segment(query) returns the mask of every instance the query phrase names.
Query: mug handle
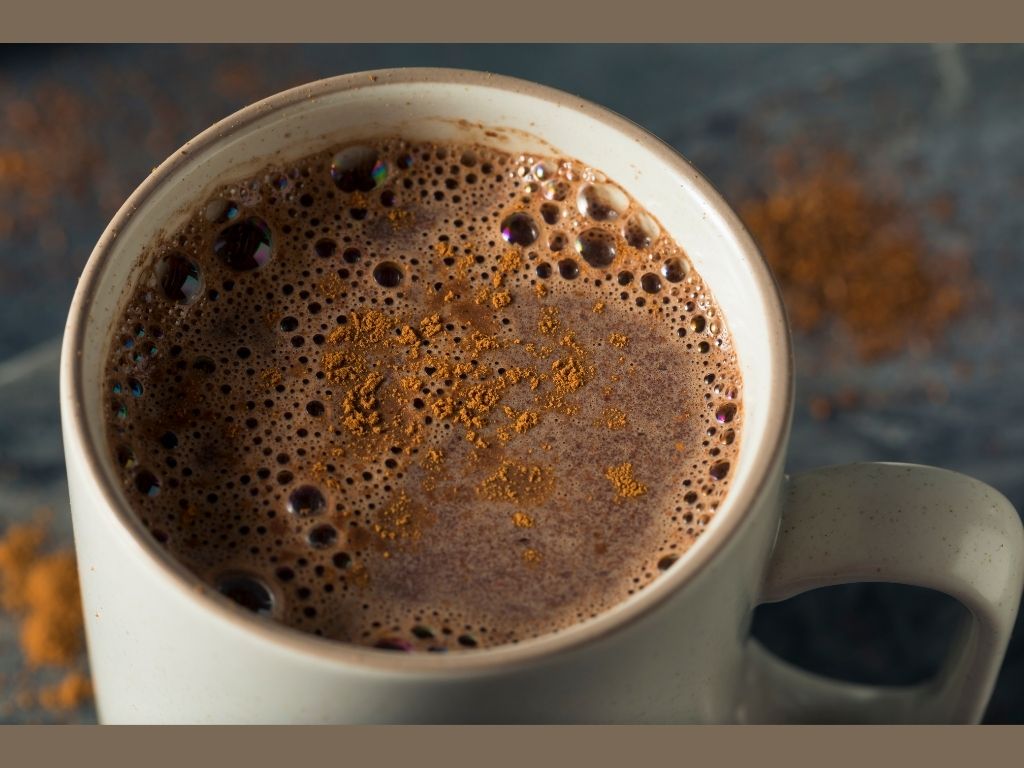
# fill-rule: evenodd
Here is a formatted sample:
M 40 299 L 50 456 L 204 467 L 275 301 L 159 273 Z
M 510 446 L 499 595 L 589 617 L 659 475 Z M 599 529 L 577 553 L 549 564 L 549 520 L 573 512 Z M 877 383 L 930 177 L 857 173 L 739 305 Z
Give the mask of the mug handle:
M 818 469 L 787 478 L 781 523 L 759 602 L 777 602 L 818 587 L 857 582 L 891 582 L 934 589 L 954 597 L 966 607 L 968 613 L 939 675 L 923 684 L 906 687 L 881 687 L 846 683 L 805 672 L 772 655 L 753 639 L 749 639 L 737 717 L 740 722 L 883 723 L 977 723 L 981 720 L 1009 642 L 1024 585 L 1024 528 L 1015 509 L 1003 495 L 978 480 L 948 470 L 909 464 L 861 463 Z

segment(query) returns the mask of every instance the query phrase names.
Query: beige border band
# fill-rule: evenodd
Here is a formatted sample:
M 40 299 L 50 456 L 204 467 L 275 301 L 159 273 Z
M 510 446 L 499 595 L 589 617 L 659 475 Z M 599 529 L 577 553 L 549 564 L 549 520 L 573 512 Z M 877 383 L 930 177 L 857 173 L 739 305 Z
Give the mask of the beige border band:
M 974 0 L 970 3 L 955 3 L 944 0 L 860 0 L 856 2 L 830 2 L 819 0 L 718 0 L 714 2 L 639 0 L 611 5 L 605 12 L 598 5 L 522 0 L 506 6 L 482 4 L 473 0 L 434 0 L 428 3 L 399 0 L 383 3 L 328 3 L 323 0 L 290 0 L 286 3 L 251 0 L 241 4 L 177 0 L 172 3 L 140 3 L 135 0 L 35 0 L 31 3 L 5 4 L 0 31 L 0 41 L 73 42 L 175 42 L 189 39 L 205 42 L 421 42 L 425 41 L 526 42 L 611 41 L 620 42 L 760 41 L 878 42 L 1012 42 L 1021 38 L 1021 5 L 1010 0 Z
M 373 766 L 424 768 L 560 766 L 567 768 L 698 766 L 856 768 L 887 766 L 940 768 L 1017 765 L 1024 746 L 1024 728 L 968 726 L 894 726 L 890 727 L 802 726 L 616 726 L 381 726 L 298 726 L 258 728 L 238 726 L 127 726 L 96 728 L 69 726 L 61 728 L 33 727 L 0 729 L 6 766 L 134 766 L 182 768 L 187 765 L 260 766 L 313 768 L 318 765 Z M 13 754 L 24 755 L 26 760 L 10 759 Z

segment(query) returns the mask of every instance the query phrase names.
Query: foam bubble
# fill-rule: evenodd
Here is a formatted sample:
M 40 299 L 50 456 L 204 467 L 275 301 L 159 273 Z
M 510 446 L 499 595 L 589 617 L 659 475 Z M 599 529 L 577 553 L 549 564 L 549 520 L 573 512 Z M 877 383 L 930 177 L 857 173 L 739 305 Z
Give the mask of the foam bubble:
M 238 215 L 240 211 L 238 204 L 233 201 L 224 199 L 214 199 L 209 202 L 204 210 L 204 214 L 207 221 L 216 224 L 222 224 L 234 220 Z
M 501 224 L 501 233 L 506 242 L 514 245 L 527 246 L 533 244 L 538 236 L 538 229 L 533 219 L 527 213 L 517 212 L 506 217 Z
M 397 287 L 402 281 L 404 275 L 401 267 L 394 262 L 386 261 L 377 265 L 373 271 L 373 276 L 376 282 L 383 287 L 390 288 Z
M 660 229 L 652 217 L 644 211 L 637 211 L 630 215 L 623 225 L 623 235 L 627 243 L 631 246 L 638 249 L 646 249 L 651 247 L 655 240 L 659 237 Z
M 578 262 L 574 259 L 570 258 L 560 259 L 557 266 L 560 276 L 568 280 L 572 280 L 579 276 L 580 270 Z
M 602 229 L 594 228 L 589 228 L 579 234 L 576 241 L 576 250 L 580 255 L 590 266 L 600 269 L 607 267 L 613 262 L 616 254 L 614 236 Z
M 308 516 L 315 515 L 323 511 L 326 503 L 323 495 L 317 487 L 310 485 L 302 485 L 292 491 L 288 497 L 287 508 L 290 513 L 301 516 Z
M 653 294 L 658 293 L 662 288 L 662 284 L 659 276 L 653 273 L 646 273 L 641 276 L 640 284 L 642 288 L 646 293 Z
M 661 267 L 661 274 L 665 279 L 671 283 L 680 283 L 686 276 L 688 270 L 682 259 L 674 257 L 666 260 Z
M 308 540 L 311 546 L 317 549 L 322 549 L 330 547 L 336 543 L 338 539 L 338 532 L 331 524 L 323 524 L 315 527 L 309 532 Z
M 274 608 L 274 601 L 272 591 L 257 577 L 251 574 L 231 572 L 221 575 L 217 580 L 217 589 L 224 595 L 245 609 L 261 615 L 270 615 Z
M 140 493 L 146 496 L 152 497 L 157 495 L 160 490 L 160 483 L 155 474 L 148 470 L 143 469 L 136 472 L 134 482 L 135 486 Z
M 387 165 L 379 157 L 377 149 L 369 146 L 351 146 L 340 151 L 333 156 L 331 163 L 330 174 L 336 186 L 343 192 L 368 192 L 381 185 L 387 176 Z
M 203 284 L 199 268 L 195 263 L 186 256 L 178 252 L 174 252 L 165 256 L 159 263 L 157 267 L 157 278 L 164 296 L 169 300 L 183 304 L 189 304 L 196 300 L 203 290 Z
M 734 420 L 737 412 L 736 406 L 732 403 L 725 403 L 716 409 L 715 417 L 719 423 L 728 423 Z
M 545 199 L 559 202 L 565 200 L 570 194 L 571 188 L 568 182 L 563 179 L 553 179 L 544 183 L 542 189 L 542 193 Z
M 231 268 L 238 271 L 244 271 L 256 269 L 267 264 L 271 257 L 271 230 L 264 220 L 258 217 L 251 217 L 226 228 L 219 233 L 213 244 L 213 251 Z
M 611 221 L 619 218 L 627 211 L 630 201 L 623 191 L 610 184 L 586 184 L 581 187 L 577 196 L 577 208 L 581 214 L 595 221 Z

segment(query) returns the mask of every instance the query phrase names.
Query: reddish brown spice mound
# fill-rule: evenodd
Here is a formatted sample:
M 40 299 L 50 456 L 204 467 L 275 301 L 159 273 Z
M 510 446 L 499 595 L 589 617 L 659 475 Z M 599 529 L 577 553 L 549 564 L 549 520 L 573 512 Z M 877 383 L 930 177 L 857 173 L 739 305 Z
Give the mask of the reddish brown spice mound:
M 10 525 L 0 537 L 0 607 L 19 621 L 19 640 L 22 657 L 28 668 L 44 666 L 63 668 L 66 674 L 60 682 L 36 691 L 22 690 L 16 698 L 19 706 L 30 707 L 34 702 L 53 712 L 72 710 L 92 696 L 91 682 L 81 669 L 84 665 L 83 622 L 74 552 L 68 549 L 44 553 L 43 547 L 47 534 L 47 516 L 39 515 L 33 522 Z
M 873 360 L 905 351 L 912 343 L 936 341 L 968 303 L 972 289 L 968 261 L 963 255 L 931 254 L 916 213 L 909 205 L 868 185 L 850 154 L 838 150 L 800 156 L 794 151 L 785 151 L 777 158 L 774 185 L 766 193 L 740 204 L 740 213 L 779 280 L 791 324 L 797 332 L 810 332 L 837 324 L 851 335 L 856 352 L 862 360 Z

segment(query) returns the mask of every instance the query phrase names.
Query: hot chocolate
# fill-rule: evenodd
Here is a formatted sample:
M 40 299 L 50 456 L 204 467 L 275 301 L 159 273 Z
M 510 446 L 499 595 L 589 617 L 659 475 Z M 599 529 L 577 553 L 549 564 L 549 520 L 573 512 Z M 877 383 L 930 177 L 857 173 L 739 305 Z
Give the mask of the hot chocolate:
M 327 149 L 297 162 L 275 165 L 210 193 L 180 228 L 152 245 L 110 345 L 107 372 L 110 448 L 131 506 L 158 542 L 198 576 L 249 610 L 328 638 L 390 649 L 443 651 L 513 643 L 560 630 L 615 606 L 670 567 L 704 531 L 728 490 L 743 420 L 739 366 L 720 310 L 685 255 L 652 217 L 612 180 L 570 159 L 515 156 L 481 146 L 415 143 L 391 137 Z

